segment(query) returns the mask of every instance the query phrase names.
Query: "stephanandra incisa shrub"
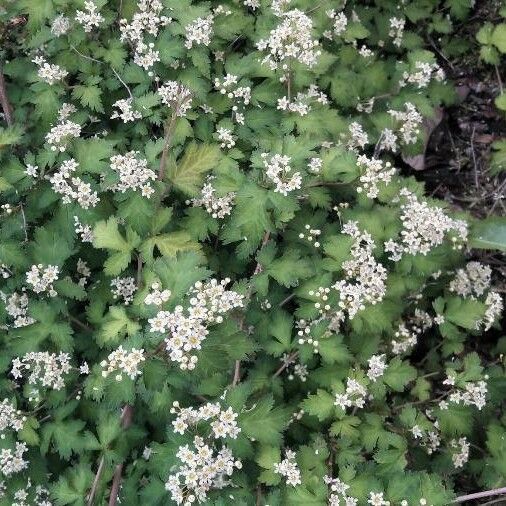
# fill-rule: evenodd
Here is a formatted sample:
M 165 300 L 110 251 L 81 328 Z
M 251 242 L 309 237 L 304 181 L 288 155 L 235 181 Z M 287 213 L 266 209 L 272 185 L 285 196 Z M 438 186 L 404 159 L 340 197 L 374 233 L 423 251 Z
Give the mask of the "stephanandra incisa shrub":
M 424 35 L 440 36 L 450 52 L 452 23 L 462 23 L 472 8 L 472 0 L 425 1 L 225 0 L 221 3 L 184 0 L 3 0 L 4 113 L 0 147 L 2 205 L 0 227 L 1 301 L 0 505 L 142 505 L 146 504 L 412 506 L 450 504 L 460 493 L 504 486 L 506 457 L 504 341 L 492 342 L 485 333 L 496 324 L 502 310 L 502 298 L 491 285 L 491 268 L 467 258 L 468 221 L 425 195 L 421 184 L 398 173 L 402 158 L 424 151 L 423 121 L 441 104 L 452 103 L 454 92 L 434 54 L 425 49 Z

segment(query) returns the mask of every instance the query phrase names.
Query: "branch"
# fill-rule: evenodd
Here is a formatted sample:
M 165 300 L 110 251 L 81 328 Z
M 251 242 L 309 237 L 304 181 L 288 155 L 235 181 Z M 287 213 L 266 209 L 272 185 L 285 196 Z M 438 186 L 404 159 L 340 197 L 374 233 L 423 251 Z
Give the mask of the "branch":
M 290 353 L 286 360 L 283 363 L 279 368 L 273 375 L 272 377 L 275 378 L 279 376 L 289 365 L 293 363 L 293 362 L 297 357 L 299 352 L 297 351 L 293 351 L 295 352 Z
M 480 492 L 475 493 L 458 497 L 452 503 L 462 503 L 468 501 L 489 497 L 496 495 L 502 495 L 502 494 L 506 495 L 506 487 L 501 488 Z
M 158 179 L 163 180 L 165 173 L 167 161 L 168 154 L 172 138 L 172 136 L 175 126 L 177 117 L 176 110 L 172 114 L 170 121 L 168 125 L 165 130 L 164 143 L 159 169 L 158 175 Z
M 118 497 L 118 494 L 121 482 L 123 466 L 123 462 L 116 466 L 114 473 L 113 478 L 109 499 L 108 506 L 116 506 Z M 129 428 L 132 422 L 133 414 L 133 406 L 127 404 L 123 409 L 122 414 L 120 419 L 121 427 L 125 430 Z
M 2 108 L 7 125 L 10 127 L 13 125 L 13 120 L 12 113 L 13 111 L 9 101 L 6 90 L 6 86 L 2 68 L 0 64 L 0 104 Z
M 96 493 L 101 476 L 104 467 L 105 459 L 102 455 L 99 465 L 93 482 L 92 487 L 88 496 L 87 502 L 87 506 L 92 506 L 93 504 L 94 497 Z

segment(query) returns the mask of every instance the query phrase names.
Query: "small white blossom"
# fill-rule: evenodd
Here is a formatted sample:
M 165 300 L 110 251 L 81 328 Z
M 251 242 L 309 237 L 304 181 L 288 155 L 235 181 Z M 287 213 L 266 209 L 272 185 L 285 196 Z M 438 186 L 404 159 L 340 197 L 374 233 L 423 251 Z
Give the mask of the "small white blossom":
M 99 27 L 101 23 L 105 20 L 103 16 L 96 10 L 98 9 L 94 1 L 86 0 L 84 3 L 85 11 L 77 10 L 75 20 L 82 25 L 85 32 L 91 32 L 94 27 Z
M 277 154 L 271 155 L 267 153 L 262 153 L 262 158 L 264 166 L 266 169 L 266 175 L 269 180 L 276 185 L 274 191 L 286 196 L 290 192 L 301 188 L 302 178 L 299 172 L 292 173 L 292 170 L 289 164 L 290 162 L 290 157 Z
M 26 281 L 28 285 L 31 285 L 31 289 L 36 293 L 47 292 L 52 297 L 56 296 L 56 292 L 53 287 L 53 283 L 58 279 L 59 269 L 57 266 L 50 265 L 44 266 L 42 263 L 37 265 L 32 265 L 30 270 L 26 272 Z
M 31 61 L 37 65 L 38 65 L 38 77 L 48 84 L 52 85 L 64 79 L 68 74 L 66 70 L 55 64 L 51 64 L 47 63 L 44 57 L 38 56 Z
M 12 362 L 12 368 L 11 373 L 15 380 L 22 378 L 24 375 L 28 375 L 28 384 L 40 384 L 44 387 L 48 387 L 55 390 L 59 390 L 64 387 L 64 375 L 71 371 L 70 361 L 70 357 L 67 353 L 29 352 L 21 358 L 15 358 Z
M 114 299 L 122 298 L 125 305 L 129 305 L 133 300 L 134 295 L 137 289 L 137 286 L 134 277 L 127 277 L 123 278 L 117 277 L 111 281 L 111 290 L 113 294 Z
M 143 349 L 132 348 L 130 351 L 124 350 L 121 344 L 118 348 L 109 354 L 107 360 L 103 360 L 100 364 L 102 368 L 102 375 L 104 378 L 109 376 L 113 372 L 117 371 L 115 379 L 120 382 L 122 378 L 122 374 L 126 374 L 130 379 L 135 380 L 136 377 L 142 374 L 140 367 L 145 358 Z
M 51 33 L 57 37 L 65 34 L 69 31 L 70 27 L 70 19 L 63 15 L 64 14 L 60 14 L 55 18 L 53 20 L 51 26 Z
M 156 174 L 153 170 L 149 169 L 147 159 L 139 158 L 140 152 L 136 151 L 130 151 L 123 155 L 115 155 L 110 158 L 110 163 L 111 169 L 115 171 L 119 177 L 119 182 L 110 188 L 113 190 L 123 193 L 128 190 L 136 191 L 140 189 L 142 196 L 149 198 L 155 192 L 150 182 L 156 180 Z
M 279 474 L 285 478 L 288 485 L 296 486 L 301 484 L 301 477 L 299 468 L 295 459 L 296 455 L 294 451 L 288 450 L 285 453 L 285 458 L 279 463 L 274 464 L 274 473 Z
M 186 112 L 191 108 L 192 98 L 190 90 L 183 85 L 175 81 L 168 81 L 158 89 L 158 93 L 160 96 L 163 103 L 172 109 L 175 114 L 180 117 L 185 116 Z

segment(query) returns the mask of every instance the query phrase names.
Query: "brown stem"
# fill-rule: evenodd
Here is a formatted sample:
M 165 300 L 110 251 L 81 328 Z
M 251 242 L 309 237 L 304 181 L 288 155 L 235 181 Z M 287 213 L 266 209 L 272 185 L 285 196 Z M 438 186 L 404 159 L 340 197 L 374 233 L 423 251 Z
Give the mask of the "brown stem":
M 458 497 L 452 503 L 461 503 L 477 499 L 489 497 L 496 495 L 506 495 L 506 487 L 502 487 L 504 488 L 499 488 L 491 490 L 470 494 Z
M 160 161 L 158 176 L 159 180 L 163 180 L 165 173 L 168 155 L 170 147 L 172 135 L 176 124 L 177 116 L 176 111 L 174 111 L 171 116 L 170 121 L 168 125 L 165 129 L 164 144 Z
M 13 125 L 12 108 L 9 101 L 6 90 L 6 86 L 2 68 L 0 64 L 0 104 L 2 108 L 7 125 L 10 127 Z
M 98 486 L 104 466 L 105 460 L 104 456 L 102 456 L 93 482 L 92 487 L 88 496 L 87 502 L 87 506 L 92 506 L 93 502 Z
M 235 363 L 234 375 L 232 385 L 233 386 L 235 387 L 239 382 L 240 380 L 240 360 L 236 360 Z
M 68 316 L 68 317 L 70 321 L 77 325 L 78 326 L 82 329 L 88 332 L 93 332 L 93 329 L 78 319 L 71 315 Z
M 121 482 L 123 466 L 123 462 L 116 466 L 114 473 L 108 505 L 111 506 L 116 506 L 117 502 L 118 494 Z M 121 418 L 120 419 L 122 429 L 128 429 L 132 423 L 133 413 L 133 406 L 129 405 L 125 405 L 122 412 Z
M 291 353 L 290 353 L 288 357 L 279 368 L 273 375 L 272 377 L 275 378 L 279 376 L 293 361 L 298 355 L 299 351 L 295 351 Z

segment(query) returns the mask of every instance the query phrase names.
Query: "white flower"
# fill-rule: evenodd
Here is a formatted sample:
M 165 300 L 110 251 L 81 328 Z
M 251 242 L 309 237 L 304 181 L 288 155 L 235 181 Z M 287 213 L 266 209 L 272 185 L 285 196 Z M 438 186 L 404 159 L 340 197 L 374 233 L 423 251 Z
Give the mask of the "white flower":
M 112 115 L 111 114 L 111 119 L 120 118 L 124 123 L 133 122 L 138 119 L 142 119 L 142 114 L 132 108 L 132 98 L 118 100 L 112 105 L 120 110 L 118 111 L 114 111 Z
M 51 25 L 51 33 L 57 37 L 65 34 L 69 31 L 70 27 L 70 19 L 66 17 L 62 14 L 61 14 L 54 18 Z
M 105 20 L 103 16 L 97 11 L 97 7 L 93 1 L 88 0 L 84 2 L 85 11 L 77 10 L 75 20 L 83 26 L 85 32 L 91 32 L 94 27 L 97 27 Z
M 368 378 L 374 383 L 379 377 L 383 376 L 384 372 L 387 367 L 385 360 L 386 356 L 384 355 L 373 355 L 368 361 L 369 369 L 367 373 Z
M 26 280 L 27 282 L 35 293 L 48 292 L 51 297 L 55 296 L 56 292 L 53 287 L 53 283 L 58 279 L 59 269 L 57 266 L 50 265 L 44 266 L 42 263 L 37 265 L 32 265 L 30 270 L 26 272 Z
M 142 374 L 140 366 L 145 359 L 144 350 L 133 348 L 129 351 L 124 350 L 121 344 L 118 348 L 109 354 L 107 360 L 101 361 L 102 372 L 102 376 L 107 377 L 111 372 L 119 371 L 119 374 L 115 376 L 118 381 L 121 381 L 122 377 L 122 373 L 127 375 L 130 379 L 135 380 L 136 377 Z
M 15 358 L 12 362 L 12 368 L 11 373 L 14 379 L 22 378 L 24 374 L 28 375 L 28 384 L 35 384 L 39 383 L 44 387 L 48 387 L 55 390 L 59 390 L 64 387 L 64 380 L 63 376 L 71 371 L 70 360 L 70 356 L 66 353 L 30 352 L 20 358 Z
M 286 452 L 286 458 L 279 463 L 274 464 L 274 473 L 279 474 L 285 478 L 288 485 L 296 486 L 301 484 L 301 478 L 300 471 L 296 462 L 295 457 L 295 452 L 288 450 Z
M 235 192 L 230 192 L 221 197 L 217 197 L 215 188 L 212 185 L 212 178 L 208 177 L 207 181 L 201 190 L 201 194 L 199 198 L 194 198 L 188 201 L 187 204 L 191 203 L 193 207 L 202 207 L 214 218 L 223 218 L 228 215 L 230 215 L 236 196 Z
M 186 112 L 191 108 L 192 99 L 192 95 L 190 90 L 181 84 L 175 81 L 168 81 L 158 89 L 158 93 L 160 96 L 163 103 L 171 108 L 176 115 L 181 117 L 185 116 Z
M 40 56 L 33 59 L 32 62 L 38 65 L 38 77 L 48 84 L 52 85 L 65 78 L 69 74 L 66 70 L 55 64 L 51 64 L 47 63 L 43 57 Z
M 119 182 L 110 188 L 113 190 L 124 193 L 125 191 L 130 190 L 136 191 L 141 190 L 141 194 L 148 198 L 155 192 L 150 182 L 156 180 L 156 174 L 153 170 L 149 169 L 147 159 L 139 158 L 140 152 L 136 151 L 130 151 L 123 155 L 115 155 L 110 158 L 110 163 L 111 169 L 115 171 L 119 177 Z
M 134 277 L 124 277 L 126 278 L 115 277 L 111 282 L 112 291 L 114 299 L 123 298 L 125 306 L 130 304 L 133 300 L 134 295 L 137 289 L 137 286 Z
M 288 193 L 297 189 L 301 188 L 302 178 L 299 172 L 292 173 L 292 170 L 289 164 L 290 162 L 290 157 L 277 154 L 271 155 L 267 153 L 262 153 L 263 164 L 266 169 L 266 175 L 268 179 L 276 185 L 274 191 L 282 194 L 286 196 Z
M 297 9 L 295 9 L 283 14 L 281 23 L 275 29 L 271 30 L 269 38 L 260 40 L 257 44 L 257 48 L 261 51 L 267 50 L 269 52 L 261 62 L 266 63 L 273 71 L 280 67 L 286 72 L 285 63 L 289 60 L 296 61 L 305 65 L 310 68 L 315 66 L 321 53 L 318 40 L 312 39 L 312 21 L 305 13 Z
M 214 19 L 213 15 L 209 15 L 205 18 L 199 17 L 185 27 L 185 47 L 190 50 L 195 45 L 200 45 L 209 46 L 213 32 Z

